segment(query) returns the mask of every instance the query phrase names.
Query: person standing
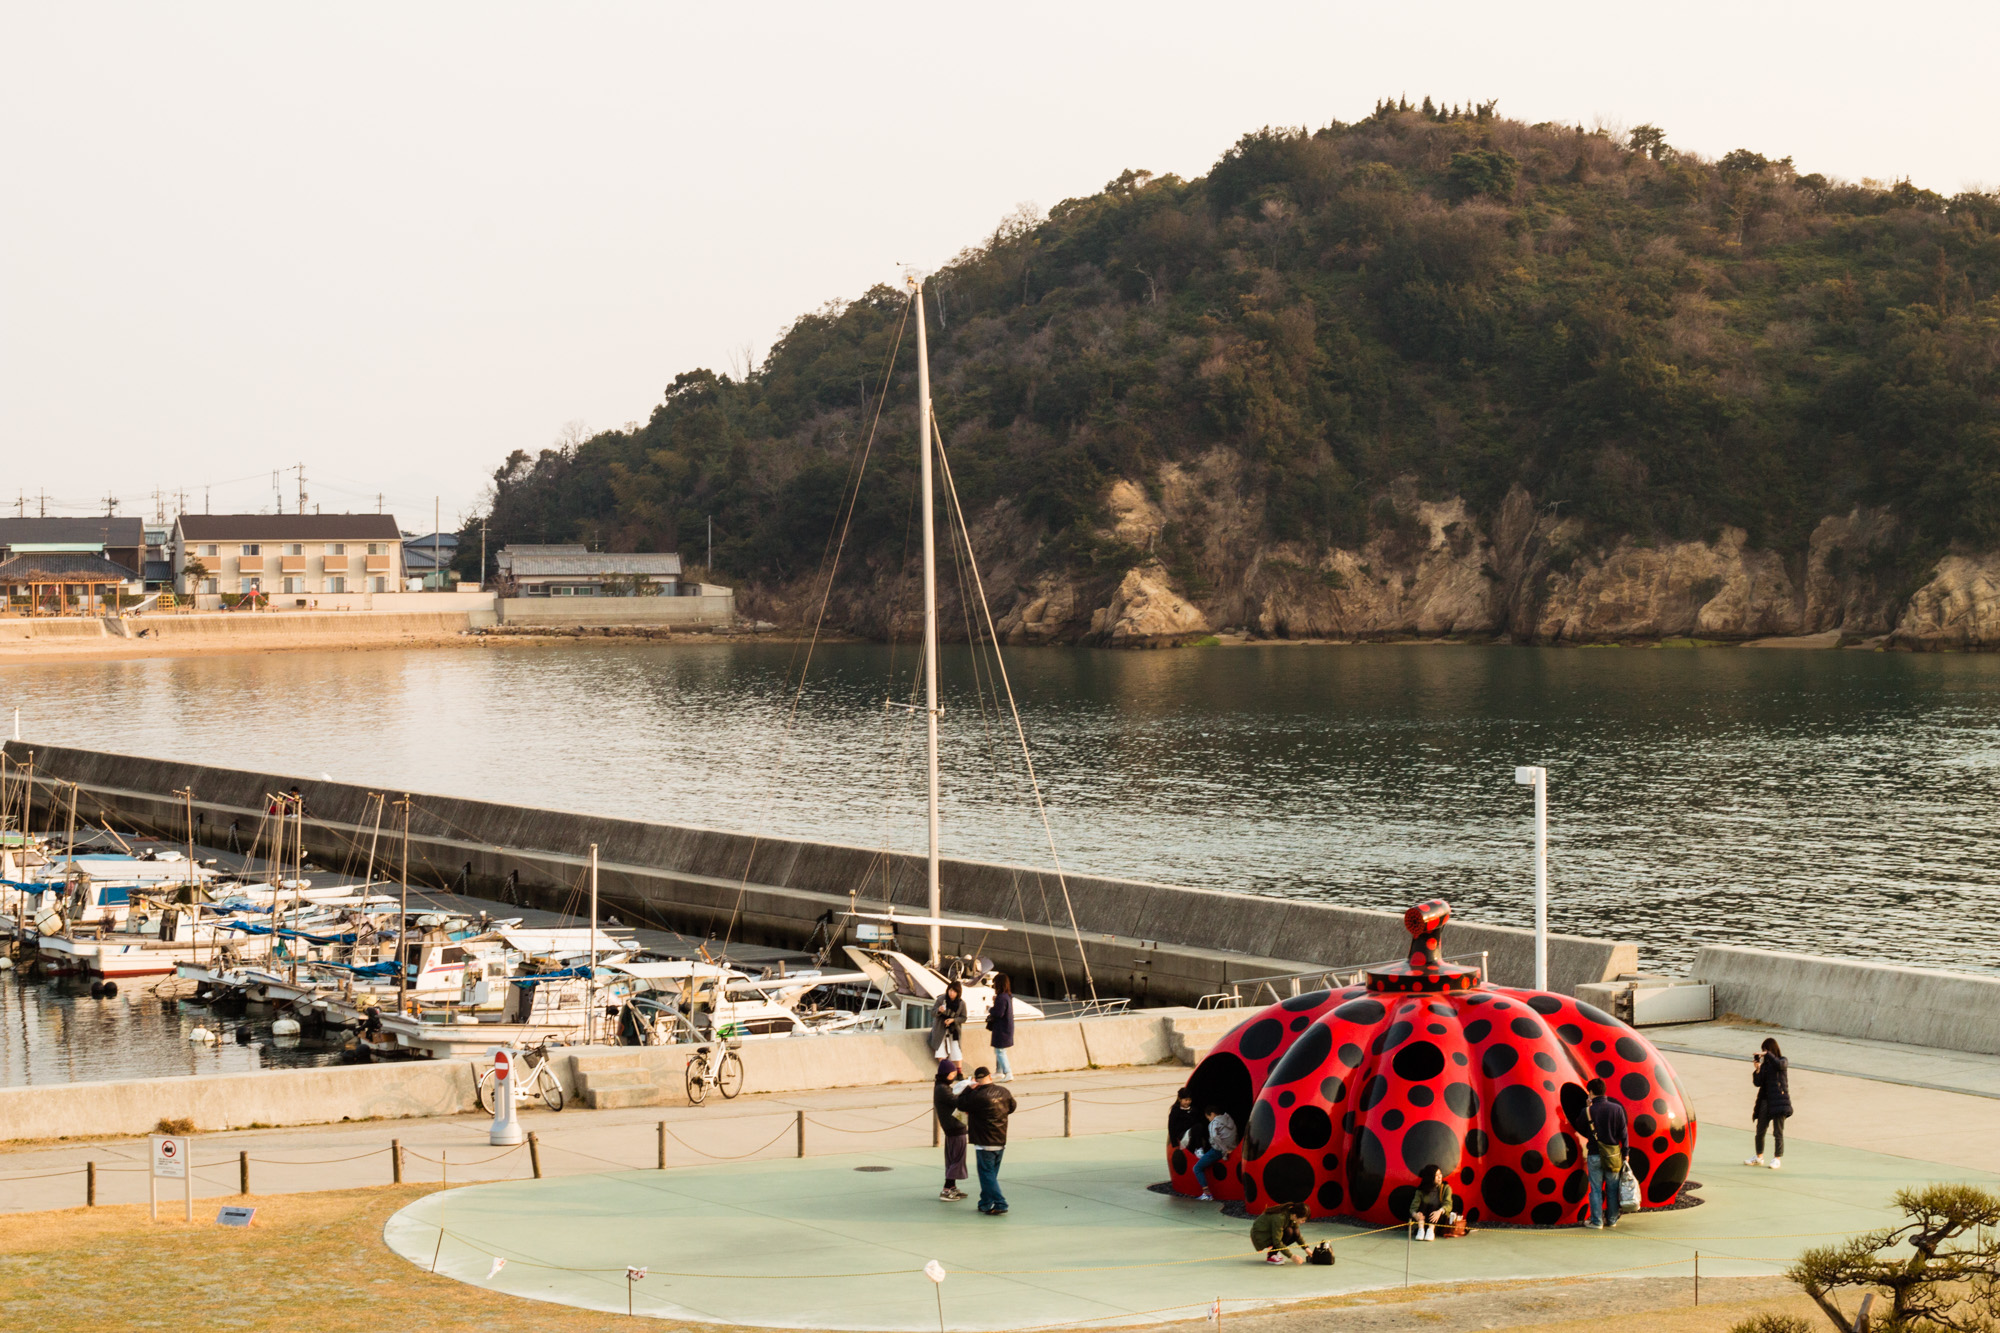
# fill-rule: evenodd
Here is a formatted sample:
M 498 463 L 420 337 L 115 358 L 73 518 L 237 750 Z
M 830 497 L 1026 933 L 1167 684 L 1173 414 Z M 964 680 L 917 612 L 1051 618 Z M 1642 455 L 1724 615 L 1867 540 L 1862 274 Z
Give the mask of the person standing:
M 1204 1108 L 1203 1114 L 1206 1121 L 1207 1146 L 1196 1161 L 1194 1175 L 1202 1190 L 1199 1197 L 1203 1201 L 1213 1201 L 1210 1185 L 1211 1176 L 1218 1184 L 1226 1177 L 1225 1159 L 1237 1145 L 1239 1132 L 1234 1118 L 1213 1105 Z
M 1623 1107 L 1607 1097 L 1604 1080 L 1593 1077 L 1586 1086 L 1589 1095 L 1588 1116 L 1593 1139 L 1586 1164 L 1589 1186 L 1589 1226 L 1593 1228 L 1616 1228 L 1621 1205 L 1621 1181 L 1628 1142 L 1628 1119 Z
M 1785 1121 L 1794 1113 L 1789 1094 L 1788 1064 L 1775 1038 L 1765 1038 L 1753 1059 L 1752 1080 L 1757 1090 L 1753 1111 L 1755 1131 L 1753 1156 L 1744 1164 L 1780 1169 L 1784 1148 Z M 1768 1163 L 1763 1159 L 1767 1127 L 1773 1131 L 1772 1153 Z
M 975 1151 L 976 1171 L 981 1186 L 977 1209 L 984 1215 L 997 1216 L 1008 1212 L 1008 1203 L 999 1185 L 999 1174 L 1006 1144 L 1009 1117 L 1017 1109 L 1015 1100 L 1007 1090 L 993 1083 L 990 1070 L 982 1066 L 975 1069 L 973 1084 L 956 1098 L 956 1107 L 967 1118 L 969 1139 Z
M 956 1182 L 967 1177 L 966 1152 L 968 1141 L 968 1123 L 956 1110 L 957 1090 L 955 1086 L 961 1067 L 956 1061 L 940 1061 L 934 1084 L 934 1111 L 940 1128 L 944 1151 L 944 1184 L 939 1196 L 941 1201 L 961 1201 L 967 1197 Z
M 941 1060 L 962 1061 L 961 1037 L 967 1013 L 960 984 L 953 980 L 935 1003 L 930 1035 L 930 1048 L 935 1058 Z
M 996 973 L 992 980 L 994 993 L 986 1021 L 995 1057 L 996 1081 L 1004 1083 L 1013 1081 L 1010 1053 L 1015 1040 L 1014 1002 L 1010 977 L 1003 973 Z

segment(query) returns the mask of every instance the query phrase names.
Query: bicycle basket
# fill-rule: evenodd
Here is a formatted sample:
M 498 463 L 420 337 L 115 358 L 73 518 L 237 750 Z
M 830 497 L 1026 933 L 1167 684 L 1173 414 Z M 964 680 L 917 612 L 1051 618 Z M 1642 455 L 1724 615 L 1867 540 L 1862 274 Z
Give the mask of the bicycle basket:
M 717 1031 L 717 1035 L 728 1050 L 742 1047 L 742 1030 L 739 1024 L 733 1023 L 728 1023 L 721 1026 Z

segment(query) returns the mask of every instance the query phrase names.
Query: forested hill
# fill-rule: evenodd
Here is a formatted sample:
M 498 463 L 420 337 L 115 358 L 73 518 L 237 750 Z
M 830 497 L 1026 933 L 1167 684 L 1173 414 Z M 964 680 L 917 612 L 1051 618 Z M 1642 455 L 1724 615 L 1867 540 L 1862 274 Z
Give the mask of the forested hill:
M 1424 102 L 1384 104 L 1361 123 L 1249 133 L 1197 180 L 1126 170 L 1098 193 L 1008 221 L 929 279 L 936 405 L 961 494 L 998 573 L 988 589 L 1021 638 L 1107 637 L 1136 597 L 1156 603 L 1136 639 L 1235 625 L 1276 633 L 1482 632 L 1546 638 L 1655 633 L 1884 632 L 1948 557 L 2000 548 L 2000 195 L 1943 196 L 1909 183 L 1842 183 L 1745 149 L 1712 161 L 1676 149 L 1652 126 L 1626 137 Z M 587 540 L 611 549 L 680 549 L 696 565 L 713 515 L 716 577 L 778 617 L 795 610 L 825 551 L 907 301 L 887 285 L 798 319 L 747 377 L 681 372 L 644 426 L 509 460 L 496 474 L 489 541 Z M 836 616 L 865 633 L 888 628 L 902 584 L 916 456 L 911 336 L 906 333 L 845 556 L 855 590 L 836 601 Z M 1589 625 L 1570 614 L 1595 586 L 1634 580 L 1635 614 Z

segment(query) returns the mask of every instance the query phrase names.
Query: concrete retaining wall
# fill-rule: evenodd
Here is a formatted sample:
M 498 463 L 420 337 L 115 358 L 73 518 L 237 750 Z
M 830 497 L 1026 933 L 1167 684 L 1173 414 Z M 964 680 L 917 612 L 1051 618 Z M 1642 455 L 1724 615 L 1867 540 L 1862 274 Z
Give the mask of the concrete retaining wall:
M 99 618 L 56 620 L 0 619 L 0 642 L 23 639 L 40 641 L 113 638 L 146 639 L 169 643 L 193 643 L 204 640 L 248 641 L 309 639 L 323 636 L 331 643 L 458 634 L 476 626 L 490 626 L 496 622 L 490 611 L 440 610 L 414 612 L 243 612 L 178 614 L 164 611 L 124 619 L 122 635 Z
M 1731 946 L 1704 946 L 1691 969 L 1693 978 L 1715 986 L 1715 1011 L 1805 1031 L 2000 1055 L 2000 978 Z
M 0 1139 L 37 1139 L 142 1134 L 152 1131 L 161 1119 L 188 1118 L 203 1132 L 259 1124 L 272 1126 L 457 1114 L 476 1107 L 474 1066 L 464 1061 L 412 1061 L 406 1062 L 191 1077 L 0 1088 Z
M 734 594 L 717 596 L 561 597 L 505 598 L 500 603 L 501 624 L 600 627 L 651 625 L 677 627 L 726 627 L 734 621 Z
M 698 936 L 798 947 L 822 917 L 847 910 L 852 892 L 920 911 L 926 899 L 921 855 L 418 794 L 411 819 L 411 872 L 427 885 L 464 883 L 477 893 L 526 905 L 558 907 L 568 899 L 591 842 L 600 846 L 600 887 L 605 909 L 634 924 L 663 924 Z M 1080 947 L 1100 995 L 1128 995 L 1140 1004 L 1187 1004 L 1247 977 L 1400 958 L 1409 941 L 1398 914 L 1317 902 L 1082 875 L 1058 877 L 1043 869 L 947 858 L 940 871 L 949 912 L 1009 924 L 1008 933 L 949 928 L 946 949 L 986 954 L 1037 994 L 1085 994 Z M 248 844 L 271 793 L 299 784 L 308 800 L 307 847 L 322 860 L 338 864 L 372 824 L 368 788 L 289 774 L 259 773 L 8 741 L 6 751 L 18 763 L 34 753 L 37 778 L 78 782 L 83 814 L 179 837 L 185 822 L 174 790 L 193 786 L 200 841 L 221 841 L 233 821 Z M 1550 987 L 1561 992 L 1637 969 L 1635 945 L 1559 934 L 1550 940 Z M 1532 984 L 1534 936 L 1527 930 L 1455 921 L 1446 932 L 1447 953 L 1488 951 L 1492 979 L 1507 985 Z M 1075 931 L 1064 910 L 1065 889 L 1075 911 Z

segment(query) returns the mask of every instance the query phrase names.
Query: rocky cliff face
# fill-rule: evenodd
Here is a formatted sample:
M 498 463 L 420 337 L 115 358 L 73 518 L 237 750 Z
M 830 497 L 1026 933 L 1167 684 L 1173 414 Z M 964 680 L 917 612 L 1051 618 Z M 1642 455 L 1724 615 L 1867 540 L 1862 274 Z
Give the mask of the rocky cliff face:
M 1413 478 L 1391 490 L 1393 516 L 1363 547 L 1326 550 L 1267 540 L 1261 507 L 1240 484 L 1239 456 L 1219 448 L 1188 467 L 1170 463 L 1153 479 L 1119 479 L 1109 489 L 1104 540 L 1132 555 L 1116 572 L 1085 576 L 1034 569 L 1035 535 L 1003 501 L 978 522 L 975 534 L 999 637 L 1010 643 L 1084 642 L 1127 647 L 1172 646 L 1228 629 L 1265 637 L 1359 639 L 1453 636 L 1554 644 L 1691 638 L 1732 640 L 1823 635 L 1829 643 L 1879 640 L 1899 646 L 1939 649 L 2000 647 L 2000 554 L 1946 557 L 1927 571 L 1899 567 L 1897 521 L 1888 513 L 1860 509 L 1822 519 L 1802 552 L 1759 549 L 1741 529 L 1726 528 L 1707 541 L 1592 543 L 1579 522 L 1562 517 L 1517 487 L 1487 522 L 1472 514 L 1461 499 L 1423 500 Z M 874 637 L 913 637 L 918 629 L 907 579 L 878 578 L 871 587 L 835 600 L 826 622 Z M 797 619 L 809 598 L 764 599 L 773 618 Z M 946 588 L 946 625 L 963 626 L 955 589 Z

